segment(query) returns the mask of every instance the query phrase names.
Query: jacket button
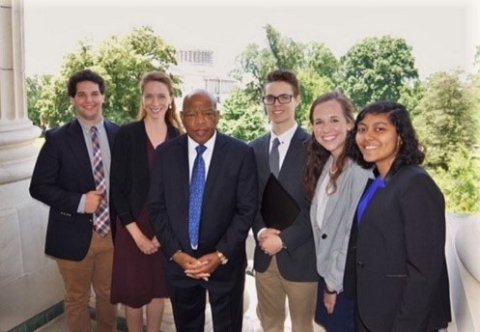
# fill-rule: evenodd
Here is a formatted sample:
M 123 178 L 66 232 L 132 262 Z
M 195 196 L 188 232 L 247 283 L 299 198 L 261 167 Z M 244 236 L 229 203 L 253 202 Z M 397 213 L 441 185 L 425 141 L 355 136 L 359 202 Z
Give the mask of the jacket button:
M 321 238 L 324 239 L 325 239 L 327 238 L 327 234 L 323 233 L 325 234 L 322 234 Z
M 362 261 L 358 261 L 357 263 L 358 267 L 363 268 L 364 267 L 364 263 Z

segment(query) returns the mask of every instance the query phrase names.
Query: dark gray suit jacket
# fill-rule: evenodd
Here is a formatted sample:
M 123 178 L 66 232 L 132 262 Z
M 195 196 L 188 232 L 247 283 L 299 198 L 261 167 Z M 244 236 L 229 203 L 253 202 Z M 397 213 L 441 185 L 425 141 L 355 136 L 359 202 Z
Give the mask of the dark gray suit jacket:
M 58 258 L 79 261 L 85 257 L 90 246 L 93 225 L 92 220 L 92 214 L 77 214 L 78 205 L 83 194 L 96 189 L 90 159 L 82 130 L 77 119 L 61 127 L 46 132 L 44 144 L 39 154 L 32 177 L 30 187 L 30 193 L 32 197 L 50 206 L 45 248 L 45 253 Z M 107 133 L 109 144 L 111 148 L 119 126 L 105 120 L 104 125 Z M 110 212 L 111 222 L 115 217 L 114 210 L 110 204 Z
M 297 218 L 291 226 L 282 231 L 281 237 L 287 249 L 282 249 L 276 256 L 278 267 L 280 272 L 284 278 L 290 281 L 307 282 L 318 281 L 316 266 L 315 250 L 311 224 L 309 216 L 309 204 L 305 197 L 303 182 L 303 174 L 305 162 L 307 144 L 310 136 L 299 126 L 293 136 L 278 177 L 279 181 L 295 200 L 301 210 Z M 266 134 L 250 143 L 255 152 L 258 174 L 260 203 L 270 172 L 268 159 L 269 155 L 269 148 L 270 134 Z M 269 266 L 271 258 L 260 249 L 257 242 L 254 255 L 254 269 L 259 272 L 264 272 Z M 266 227 L 260 212 L 258 212 L 253 225 L 253 230 L 255 237 L 260 229 Z
M 182 135 L 159 146 L 156 151 L 154 166 L 151 176 L 150 205 L 151 220 L 154 231 L 162 246 L 163 253 L 167 259 L 166 270 L 169 281 L 173 286 L 187 285 L 191 286 L 203 282 L 187 277 L 181 267 L 170 259 L 179 249 L 194 257 L 200 257 L 205 254 L 220 251 L 229 259 L 228 263 L 219 267 L 209 279 L 209 284 L 219 282 L 230 283 L 245 274 L 246 262 L 245 241 L 258 208 L 256 166 L 252 149 L 243 142 L 217 132 L 214 150 L 208 172 L 203 199 L 198 249 L 193 251 L 190 244 L 188 229 L 189 191 L 188 135 Z

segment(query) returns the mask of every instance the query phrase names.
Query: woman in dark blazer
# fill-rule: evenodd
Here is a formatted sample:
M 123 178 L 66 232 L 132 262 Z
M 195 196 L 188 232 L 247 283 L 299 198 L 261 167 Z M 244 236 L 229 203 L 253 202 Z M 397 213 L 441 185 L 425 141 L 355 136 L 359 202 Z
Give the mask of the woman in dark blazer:
M 447 327 L 450 317 L 449 287 L 444 250 L 445 242 L 445 208 L 443 195 L 428 173 L 420 166 L 425 156 L 422 148 L 418 141 L 407 111 L 403 105 L 387 102 L 377 102 L 368 106 L 361 111 L 356 120 L 354 129 L 358 163 L 375 166 L 376 178 L 365 191 L 358 205 L 356 219 L 358 230 L 356 248 L 357 305 L 358 309 L 357 321 L 359 331 L 381 331 L 416 332 L 434 331 Z
M 143 331 L 143 311 L 142 307 L 146 306 L 148 331 L 158 331 L 160 328 L 164 304 L 164 298 L 168 297 L 167 287 L 163 267 L 163 257 L 159 243 L 154 235 L 149 222 L 147 202 L 150 185 L 150 174 L 155 148 L 166 140 L 178 135 L 181 129 L 174 101 L 172 83 L 168 76 L 158 72 L 151 72 L 144 75 L 140 84 L 140 88 L 142 96 L 138 122 L 131 123 L 120 128 L 112 153 L 111 178 L 111 200 L 118 214 L 116 230 L 111 295 L 111 302 L 125 304 L 125 314 L 129 331 Z

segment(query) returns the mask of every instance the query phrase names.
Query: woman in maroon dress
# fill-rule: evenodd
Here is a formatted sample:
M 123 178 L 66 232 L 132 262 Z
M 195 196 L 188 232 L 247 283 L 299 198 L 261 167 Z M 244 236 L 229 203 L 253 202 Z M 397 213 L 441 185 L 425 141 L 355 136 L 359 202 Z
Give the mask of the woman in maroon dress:
M 180 134 L 181 128 L 174 101 L 172 83 L 168 76 L 159 72 L 150 72 L 143 76 L 140 86 L 142 96 L 139 114 L 139 121 L 123 126 L 118 132 L 112 152 L 111 173 L 110 181 L 112 202 L 118 215 L 116 229 L 111 295 L 112 304 L 121 303 L 125 306 L 127 325 L 129 332 L 143 331 L 143 308 L 146 307 L 147 331 L 159 331 L 162 318 L 165 299 L 168 295 L 163 265 L 163 256 L 160 245 L 153 233 L 150 225 L 147 201 L 150 185 L 150 174 L 155 148 L 166 140 Z

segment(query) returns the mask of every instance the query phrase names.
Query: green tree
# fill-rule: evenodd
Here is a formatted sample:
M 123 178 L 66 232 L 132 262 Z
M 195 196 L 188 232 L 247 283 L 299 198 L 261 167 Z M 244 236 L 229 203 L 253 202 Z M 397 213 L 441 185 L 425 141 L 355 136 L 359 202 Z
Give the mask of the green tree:
M 52 75 L 34 75 L 36 76 L 26 78 L 27 100 L 27 108 L 28 116 L 32 123 L 42 129 L 42 131 L 46 129 L 46 126 L 41 116 L 41 112 L 38 104 L 37 104 L 44 88 L 49 85 L 52 80 Z
M 446 197 L 447 209 L 452 212 L 467 213 L 480 211 L 478 203 L 480 196 L 479 185 L 480 181 L 479 164 L 473 153 L 477 142 L 477 134 L 479 130 L 478 123 L 475 119 L 475 108 L 468 90 L 460 79 L 460 72 L 450 73 L 440 72 L 432 75 L 425 84 L 424 95 L 417 108 L 414 118 L 414 123 L 421 142 L 425 145 L 427 154 L 425 166 L 431 171 Z
M 176 64 L 175 49 L 158 37 L 150 27 L 134 28 L 130 33 L 124 36 L 111 36 L 95 47 L 85 42 L 79 42 L 79 51 L 65 55 L 60 75 L 44 88 L 37 104 L 49 127 L 59 126 L 75 117 L 66 92 L 66 85 L 70 76 L 76 71 L 87 68 L 97 71 L 106 80 L 106 100 L 104 106 L 104 115 L 111 120 L 120 124 L 132 121 L 136 117 L 140 96 L 138 84 L 143 73 L 154 70 L 168 72 L 170 66 Z M 179 78 L 170 75 L 174 83 L 179 83 Z
M 243 82 L 246 86 L 244 90 L 247 96 L 245 100 L 259 104 L 262 96 L 265 79 L 268 73 L 275 69 L 282 69 L 294 71 L 301 81 L 301 90 L 302 104 L 297 111 L 296 115 L 298 123 L 305 123 L 308 116 L 308 110 L 313 100 L 319 95 L 332 87 L 333 76 L 337 66 L 337 60 L 331 51 L 324 45 L 316 42 L 308 44 L 299 43 L 290 38 L 282 36 L 275 28 L 268 24 L 265 28 L 267 46 L 262 48 L 256 44 L 251 44 L 237 59 L 237 66 L 234 71 L 235 77 Z M 244 105 L 245 109 L 250 105 Z
M 224 133 L 230 135 L 247 142 L 251 141 L 265 132 L 267 127 L 267 121 L 262 108 L 258 103 L 252 102 L 249 96 L 243 90 L 237 89 L 228 97 L 222 107 L 221 118 L 219 125 L 219 129 Z
M 417 113 L 414 119 L 419 135 L 428 149 L 427 166 L 434 169 L 441 168 L 448 172 L 449 169 L 449 157 L 452 151 L 458 150 L 461 147 L 471 151 L 476 141 L 476 136 L 477 128 L 472 109 L 472 103 L 459 77 L 459 73 L 450 73 L 441 72 L 433 74 L 427 81 L 424 96 L 417 108 Z
M 402 90 L 407 84 L 412 86 L 418 78 L 418 74 L 411 48 L 404 39 L 385 36 L 383 37 L 370 37 L 363 40 L 351 48 L 345 55 L 340 58 L 340 63 L 336 78 L 337 85 L 349 96 L 357 107 L 361 108 L 371 102 L 382 100 L 398 101 L 401 95 Z

